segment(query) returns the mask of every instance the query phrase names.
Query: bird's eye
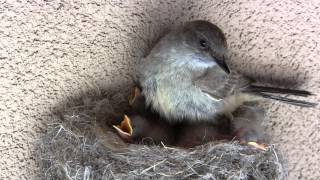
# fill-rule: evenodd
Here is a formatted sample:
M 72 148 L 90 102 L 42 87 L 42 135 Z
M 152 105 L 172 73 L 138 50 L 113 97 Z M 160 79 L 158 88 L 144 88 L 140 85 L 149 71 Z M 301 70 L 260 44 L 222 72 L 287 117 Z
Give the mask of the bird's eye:
M 208 48 L 208 44 L 207 44 L 206 40 L 201 39 L 199 43 L 200 43 L 200 47 L 203 49 L 207 49 Z

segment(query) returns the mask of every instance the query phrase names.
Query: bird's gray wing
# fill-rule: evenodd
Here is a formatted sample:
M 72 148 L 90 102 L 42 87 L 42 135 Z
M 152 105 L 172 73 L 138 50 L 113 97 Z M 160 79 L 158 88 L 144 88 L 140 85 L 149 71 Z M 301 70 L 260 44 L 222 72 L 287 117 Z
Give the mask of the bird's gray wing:
M 310 91 L 300 90 L 283 88 L 267 86 L 256 85 L 253 81 L 237 72 L 232 72 L 229 74 L 224 73 L 224 72 L 217 68 L 211 68 L 203 75 L 194 80 L 194 85 L 199 88 L 205 93 L 209 95 L 213 98 L 219 100 L 239 92 L 250 94 L 264 98 L 271 99 L 302 107 L 316 107 L 317 103 L 307 101 L 294 98 L 289 98 L 285 96 L 292 95 L 296 96 L 307 97 L 313 95 Z
M 206 73 L 202 76 L 194 80 L 194 85 L 199 88 L 204 92 L 216 99 L 222 99 L 228 96 L 233 94 L 238 91 L 245 88 L 250 84 L 250 80 L 245 77 L 239 73 L 237 72 L 231 72 L 230 74 L 226 74 L 226 73 L 217 68 L 210 68 L 212 69 L 208 69 Z

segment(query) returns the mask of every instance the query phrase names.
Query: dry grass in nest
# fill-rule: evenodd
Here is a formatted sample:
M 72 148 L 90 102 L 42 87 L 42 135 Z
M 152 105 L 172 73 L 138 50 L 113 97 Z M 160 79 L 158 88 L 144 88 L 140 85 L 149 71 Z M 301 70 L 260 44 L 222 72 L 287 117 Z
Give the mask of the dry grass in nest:
M 66 108 L 61 117 L 54 120 L 48 125 L 48 129 L 46 133 L 43 137 L 39 145 L 39 152 L 45 179 L 70 179 L 75 180 L 82 179 L 86 180 L 93 179 L 257 179 L 261 180 L 280 179 L 285 179 L 286 173 L 274 147 L 270 146 L 268 151 L 255 150 L 247 146 L 241 145 L 236 142 L 222 142 L 210 143 L 190 149 L 173 148 L 160 145 L 146 146 L 148 145 L 136 145 L 132 144 L 118 150 L 113 148 L 108 148 L 108 138 L 117 137 L 111 129 L 102 129 L 97 135 L 97 118 L 113 114 L 116 110 L 112 107 L 116 107 L 114 99 L 109 97 L 104 99 L 94 98 L 88 98 L 77 106 Z M 99 136 L 100 132 L 105 133 L 105 136 Z M 118 146 L 124 146 L 121 142 Z

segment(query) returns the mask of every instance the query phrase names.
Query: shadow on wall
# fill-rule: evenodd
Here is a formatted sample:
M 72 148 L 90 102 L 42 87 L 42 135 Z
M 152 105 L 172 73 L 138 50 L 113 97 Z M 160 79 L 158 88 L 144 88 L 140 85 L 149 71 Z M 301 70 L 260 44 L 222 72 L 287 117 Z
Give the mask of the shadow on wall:
M 231 53 L 229 61 L 229 65 L 235 70 L 240 72 L 249 79 L 260 84 L 267 84 L 279 87 L 298 89 L 304 84 L 306 79 L 309 79 L 308 76 L 299 76 L 296 71 L 291 71 L 286 67 L 280 67 L 285 73 L 274 72 L 266 71 L 271 68 L 270 67 L 270 66 L 274 66 L 274 64 L 266 65 L 265 64 L 261 65 L 256 65 L 256 67 L 260 70 L 257 74 L 256 70 L 249 71 L 243 64 L 240 64 L 236 61 L 245 62 L 249 59 L 255 59 L 252 57 L 245 57 L 247 56 L 243 54 L 241 58 L 237 53 Z

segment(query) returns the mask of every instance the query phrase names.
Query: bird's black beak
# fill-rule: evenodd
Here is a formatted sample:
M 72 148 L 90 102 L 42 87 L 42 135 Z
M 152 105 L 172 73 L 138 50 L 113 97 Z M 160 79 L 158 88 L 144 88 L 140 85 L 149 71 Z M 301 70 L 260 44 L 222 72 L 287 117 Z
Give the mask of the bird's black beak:
M 228 74 L 230 73 L 230 70 L 227 64 L 226 64 L 224 59 L 219 59 L 215 57 L 213 57 L 216 63 Z

